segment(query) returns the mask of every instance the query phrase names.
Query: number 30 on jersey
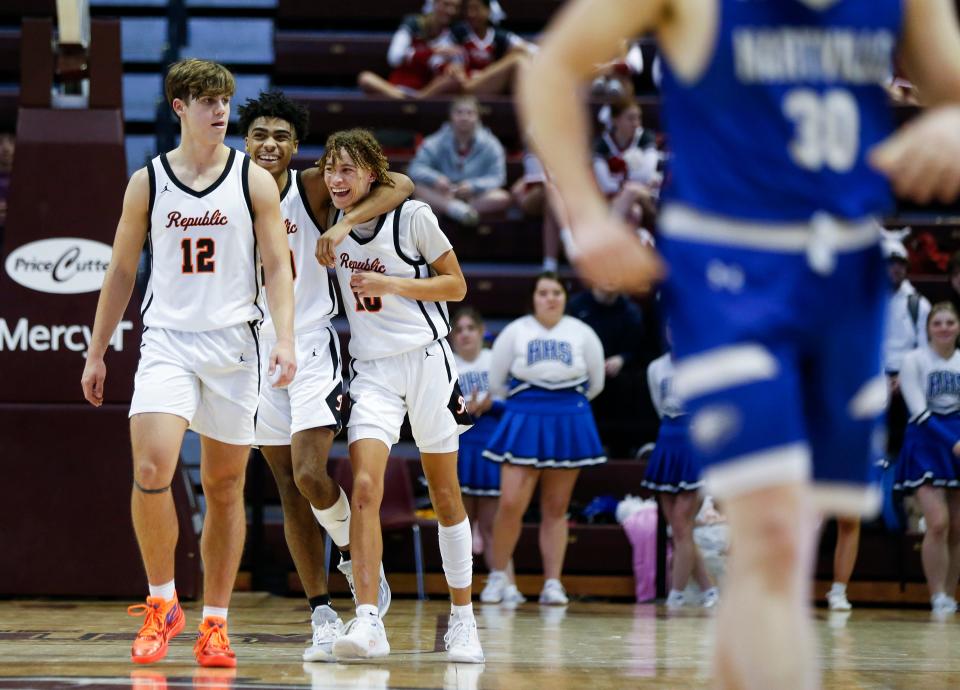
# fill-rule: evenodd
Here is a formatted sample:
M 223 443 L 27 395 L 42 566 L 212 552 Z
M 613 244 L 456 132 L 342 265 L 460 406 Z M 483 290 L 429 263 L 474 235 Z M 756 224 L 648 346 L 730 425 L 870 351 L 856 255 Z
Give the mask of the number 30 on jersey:
M 838 173 L 849 172 L 856 164 L 859 147 L 860 124 L 857 104 L 852 94 L 845 89 L 829 89 L 821 93 L 809 88 L 798 88 L 787 92 L 782 105 L 785 116 L 795 124 L 795 134 L 788 146 L 791 158 L 799 166 L 810 171 L 819 171 L 825 168 Z

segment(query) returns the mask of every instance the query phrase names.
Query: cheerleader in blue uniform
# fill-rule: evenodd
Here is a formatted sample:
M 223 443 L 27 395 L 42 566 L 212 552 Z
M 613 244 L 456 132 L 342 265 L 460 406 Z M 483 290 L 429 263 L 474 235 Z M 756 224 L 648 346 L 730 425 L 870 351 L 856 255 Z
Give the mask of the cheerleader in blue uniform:
M 506 393 L 505 412 L 483 456 L 502 464 L 501 496 L 494 524 L 494 570 L 505 570 L 518 540 L 524 515 L 538 482 L 540 486 L 541 514 L 539 541 L 545 580 L 539 603 L 565 605 L 569 601 L 560 580 L 568 536 L 567 515 L 572 492 L 581 467 L 603 463 L 606 459 L 588 400 L 600 393 L 604 384 L 604 360 L 602 344 L 594 331 L 579 319 L 564 315 L 567 293 L 555 274 L 549 272 L 538 275 L 533 292 L 533 314 L 518 319 L 507 326 L 493 344 L 489 387 L 494 394 Z
M 953 614 L 957 609 L 955 594 L 960 576 L 960 488 L 960 355 L 957 349 L 960 324 L 955 308 L 948 301 L 933 305 L 927 320 L 928 345 L 917 348 L 904 356 L 898 382 L 910 415 L 901 453 L 895 488 L 907 491 L 914 490 L 927 526 L 922 545 L 922 563 L 931 596 L 931 607 L 936 614 Z
M 668 609 L 680 608 L 686 603 L 684 591 L 691 574 L 695 575 L 702 593 L 699 604 L 707 609 L 715 606 L 720 596 L 708 575 L 693 537 L 694 524 L 702 499 L 698 491 L 702 484 L 700 477 L 701 469 L 689 437 L 689 418 L 673 388 L 674 365 L 672 355 L 668 352 L 652 362 L 646 371 L 652 401 L 661 421 L 655 448 L 649 459 L 642 486 L 658 494 L 661 506 L 672 533 L 673 548 L 671 586 L 666 602 Z
M 485 458 L 483 454 L 503 412 L 503 400 L 495 400 L 489 391 L 490 350 L 484 349 L 485 327 L 480 313 L 471 307 L 463 307 L 455 313 L 452 323 L 451 341 L 459 377 L 459 384 L 469 412 L 475 421 L 472 428 L 461 435 L 458 462 L 458 473 L 465 506 L 471 524 L 476 525 L 481 538 L 487 567 L 492 569 L 493 539 L 493 523 L 500 491 L 500 465 Z M 525 599 L 515 586 L 511 561 L 506 572 L 490 577 L 480 597 L 483 603 L 522 603 Z

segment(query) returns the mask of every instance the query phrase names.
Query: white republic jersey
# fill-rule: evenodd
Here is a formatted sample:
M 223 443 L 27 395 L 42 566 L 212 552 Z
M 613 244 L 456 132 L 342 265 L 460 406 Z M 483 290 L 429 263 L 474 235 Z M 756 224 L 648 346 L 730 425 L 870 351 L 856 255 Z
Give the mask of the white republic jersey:
M 454 357 L 459 375 L 460 388 L 465 400 L 470 400 L 474 395 L 481 401 L 487 394 L 490 388 L 489 377 L 489 372 L 492 360 L 492 352 L 488 349 L 481 349 L 476 359 L 468 362 L 455 353 Z
M 668 352 L 651 362 L 647 370 L 648 384 L 652 402 L 659 416 L 674 418 L 681 416 L 686 412 L 679 397 L 676 393 L 673 382 L 675 373 L 675 367 L 670 353 Z
M 350 277 L 355 272 L 376 272 L 389 276 L 409 278 L 430 278 L 430 264 L 452 248 L 430 207 L 422 202 L 407 200 L 391 211 L 369 222 L 356 226 L 337 248 L 336 272 L 350 327 L 349 355 L 358 360 L 372 360 L 404 353 L 422 347 L 447 336 L 450 331 L 449 318 L 446 303 L 415 300 L 395 295 L 361 299 L 350 289 Z
M 508 374 L 519 381 L 508 393 L 512 394 L 533 386 L 553 390 L 576 388 L 582 390 L 590 400 L 602 391 L 604 384 L 604 356 L 602 344 L 595 332 L 585 323 L 571 316 L 564 316 L 552 329 L 547 329 L 531 315 L 520 318 L 510 323 L 500 334 L 493 345 L 490 372 L 490 384 L 495 396 L 502 397 L 507 387 Z
M 899 385 L 912 421 L 927 411 L 939 414 L 948 414 L 960 411 L 960 351 L 955 350 L 949 359 L 943 359 L 928 345 L 913 350 L 904 356 L 899 376 Z
M 338 310 L 337 298 L 328 270 L 315 259 L 316 245 L 321 233 L 320 226 L 311 210 L 299 171 L 289 169 L 287 185 L 281 194 L 281 215 L 284 220 L 290 250 L 294 281 L 294 326 L 297 334 L 306 334 L 325 327 Z M 265 314 L 262 330 L 266 337 L 276 338 L 275 328 L 270 315 L 267 303 L 264 298 L 263 303 Z
M 253 224 L 253 209 L 249 191 L 249 157 L 231 149 L 225 168 L 218 179 L 203 191 L 192 190 L 175 177 L 165 153 L 153 159 L 147 166 L 150 190 L 148 241 L 150 249 L 151 273 L 142 309 L 144 326 L 195 332 L 219 329 L 262 319 L 263 313 L 259 302 L 261 273 Z

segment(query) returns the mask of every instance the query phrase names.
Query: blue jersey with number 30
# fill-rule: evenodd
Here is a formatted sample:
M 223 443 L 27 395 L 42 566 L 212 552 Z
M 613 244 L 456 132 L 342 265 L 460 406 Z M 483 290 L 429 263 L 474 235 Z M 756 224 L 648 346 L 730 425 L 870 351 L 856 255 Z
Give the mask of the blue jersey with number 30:
M 664 201 L 681 203 L 712 214 L 751 220 L 802 221 L 821 210 L 841 218 L 854 219 L 887 211 L 892 201 L 888 181 L 867 165 L 867 152 L 893 130 L 892 116 L 884 86 L 892 71 L 892 60 L 903 17 L 902 0 L 838 0 L 818 10 L 799 0 L 720 0 L 716 45 L 704 73 L 690 84 L 665 65 L 662 87 L 665 125 L 673 155 Z

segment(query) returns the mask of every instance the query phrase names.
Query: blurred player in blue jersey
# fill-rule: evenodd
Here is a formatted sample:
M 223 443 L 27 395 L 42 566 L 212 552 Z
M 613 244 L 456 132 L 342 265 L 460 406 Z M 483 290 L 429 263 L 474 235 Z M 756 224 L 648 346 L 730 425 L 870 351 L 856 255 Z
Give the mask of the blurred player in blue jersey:
M 952 0 L 576 0 L 556 19 L 522 84 L 520 96 L 532 141 L 567 205 L 578 250 L 577 266 L 586 279 L 612 281 L 621 289 L 641 289 L 664 274 L 662 262 L 613 217 L 589 174 L 587 117 L 576 97 L 577 87 L 614 54 L 621 41 L 652 29 L 665 56 L 662 88 L 664 120 L 673 155 L 661 211 L 658 244 L 669 273 L 662 292 L 679 362 L 675 385 L 691 411 L 691 436 L 703 460 L 707 491 L 723 500 L 735 542 L 718 620 L 715 675 L 719 688 L 792 689 L 818 688 L 812 630 L 806 615 L 815 510 L 848 516 L 877 510 L 880 496 L 866 481 L 885 397 L 879 350 L 887 295 L 875 216 L 892 209 L 891 188 L 920 202 L 954 199 L 960 186 L 960 37 Z M 896 132 L 884 89 L 895 52 L 930 110 Z

